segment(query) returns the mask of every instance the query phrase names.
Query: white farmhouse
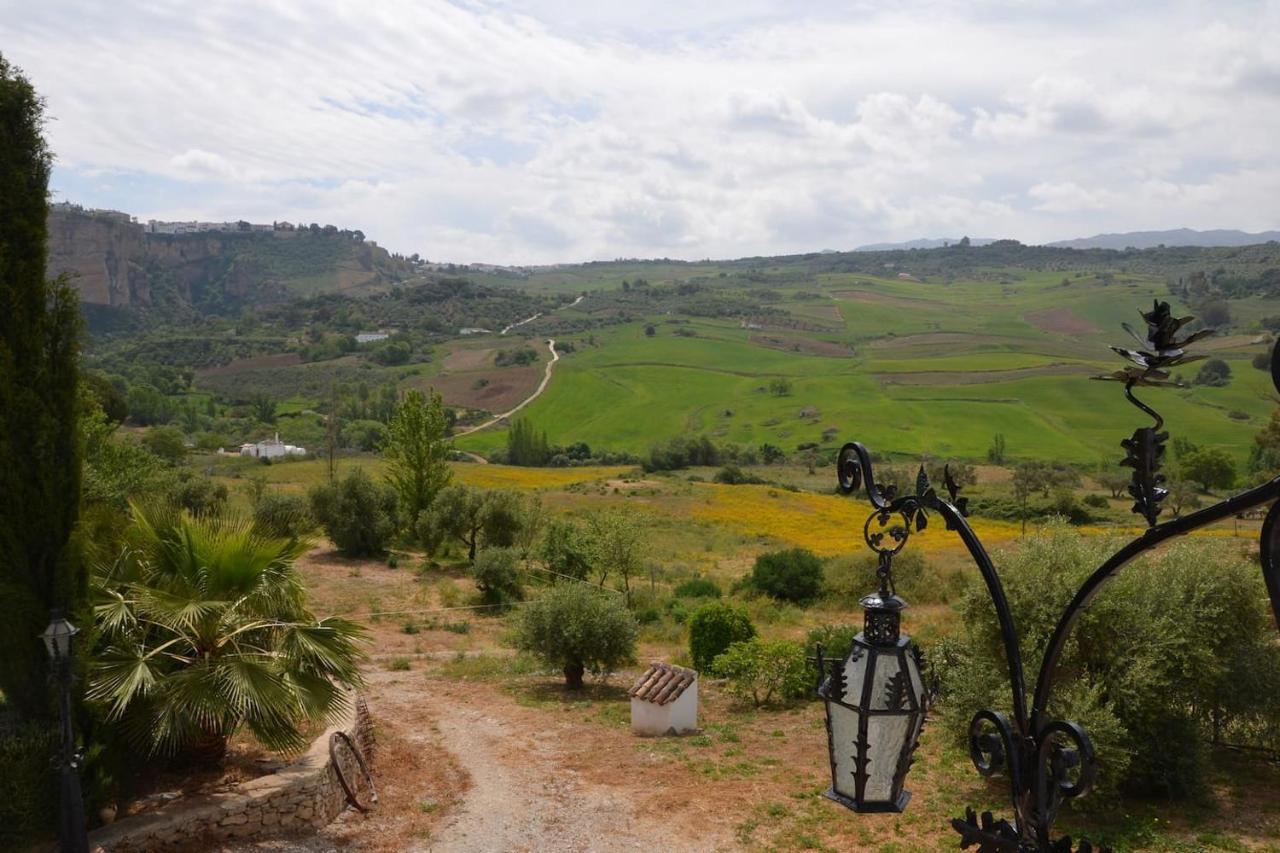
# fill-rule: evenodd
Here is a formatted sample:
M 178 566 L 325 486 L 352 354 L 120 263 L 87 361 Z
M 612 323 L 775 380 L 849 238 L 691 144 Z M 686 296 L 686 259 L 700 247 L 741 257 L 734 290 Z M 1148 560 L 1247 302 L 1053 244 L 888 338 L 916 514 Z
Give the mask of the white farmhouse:
M 360 332 L 355 335 L 356 344 L 366 344 L 384 340 L 389 337 L 389 333 L 381 330 L 373 332 Z
M 630 690 L 632 730 L 635 734 L 653 736 L 688 733 L 697 730 L 697 674 L 694 670 L 655 661 Z
M 274 437 L 259 442 L 242 444 L 240 448 L 240 455 L 266 459 L 273 459 L 291 456 L 303 456 L 307 453 L 304 447 L 285 444 L 280 441 L 278 433 Z

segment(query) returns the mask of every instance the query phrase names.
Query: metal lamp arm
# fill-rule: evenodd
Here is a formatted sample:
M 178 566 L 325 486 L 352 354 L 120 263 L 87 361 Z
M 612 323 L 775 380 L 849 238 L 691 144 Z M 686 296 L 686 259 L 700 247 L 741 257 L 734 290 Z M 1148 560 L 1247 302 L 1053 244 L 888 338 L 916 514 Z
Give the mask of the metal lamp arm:
M 1152 527 L 1120 549 L 1105 562 L 1085 581 L 1061 616 L 1052 635 L 1039 671 L 1030 720 L 1030 733 L 1038 732 L 1045 719 L 1057 664 L 1072 628 L 1081 613 L 1106 583 L 1122 568 L 1136 557 L 1165 541 L 1280 497 L 1280 476 L 1269 482 L 1199 511 Z M 1262 533 L 1262 567 L 1273 610 L 1280 626 L 1280 567 L 1275 560 L 1280 547 L 1280 503 L 1270 509 Z
M 996 611 L 1008 665 L 1015 726 L 1019 735 L 1025 738 L 1035 728 L 1028 728 L 1025 679 L 1019 637 L 1009 603 L 997 571 L 990 556 L 959 509 L 950 502 L 939 497 L 935 509 L 944 517 L 948 529 L 956 531 L 965 545 L 981 574 Z

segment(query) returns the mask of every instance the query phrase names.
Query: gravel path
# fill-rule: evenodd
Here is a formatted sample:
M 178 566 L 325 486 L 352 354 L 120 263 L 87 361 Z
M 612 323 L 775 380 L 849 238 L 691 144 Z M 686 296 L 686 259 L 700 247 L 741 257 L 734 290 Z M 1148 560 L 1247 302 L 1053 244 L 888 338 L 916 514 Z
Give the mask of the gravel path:
M 471 776 L 471 785 L 455 815 L 422 850 L 485 853 L 492 851 L 621 851 L 653 848 L 654 841 L 662 839 L 661 828 L 636 817 L 633 805 L 622 793 L 586 783 L 576 772 L 558 765 L 557 742 L 564 733 L 551 729 L 541 732 L 523 732 L 480 709 L 434 702 L 442 713 L 437 720 L 445 744 Z M 664 840 L 659 847 L 673 849 Z

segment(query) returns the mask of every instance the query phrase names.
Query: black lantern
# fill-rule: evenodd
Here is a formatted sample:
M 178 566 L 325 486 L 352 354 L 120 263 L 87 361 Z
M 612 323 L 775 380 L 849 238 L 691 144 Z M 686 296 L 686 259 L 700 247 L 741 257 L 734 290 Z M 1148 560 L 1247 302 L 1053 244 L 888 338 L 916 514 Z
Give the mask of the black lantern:
M 72 643 L 74 637 L 79 633 L 79 629 L 67 620 L 63 611 L 55 610 L 52 614 L 52 620 L 41 635 L 50 659 L 55 665 L 70 660 Z
M 822 679 L 817 691 L 825 703 L 832 777 L 826 796 L 858 812 L 902 812 L 911 796 L 903 787 L 929 706 L 929 695 L 923 684 L 920 652 L 901 631 L 901 612 L 908 604 L 892 591 L 891 558 L 906 543 L 907 527 L 884 527 L 890 514 L 874 514 L 867 524 L 880 517 L 881 527 L 897 544 L 882 548 L 884 531 L 868 535 L 868 544 L 880 553 L 880 590 L 861 599 L 865 615 L 864 629 L 853 641 L 846 655 L 829 668 L 818 648 L 818 664 Z

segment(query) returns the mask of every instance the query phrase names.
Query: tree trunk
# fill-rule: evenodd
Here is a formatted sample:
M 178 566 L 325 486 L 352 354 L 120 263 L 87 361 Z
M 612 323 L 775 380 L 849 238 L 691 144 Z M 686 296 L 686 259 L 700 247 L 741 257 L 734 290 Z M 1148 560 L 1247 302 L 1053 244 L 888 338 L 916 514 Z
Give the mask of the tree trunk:
M 188 762 L 194 766 L 203 767 L 217 767 L 224 761 L 227 749 L 227 737 L 217 734 L 205 733 L 201 738 L 194 742 L 186 752 L 185 756 Z
M 582 663 L 578 662 L 575 662 L 564 665 L 563 671 L 565 678 L 567 689 L 578 690 L 583 689 L 584 685 L 583 677 L 585 669 Z

